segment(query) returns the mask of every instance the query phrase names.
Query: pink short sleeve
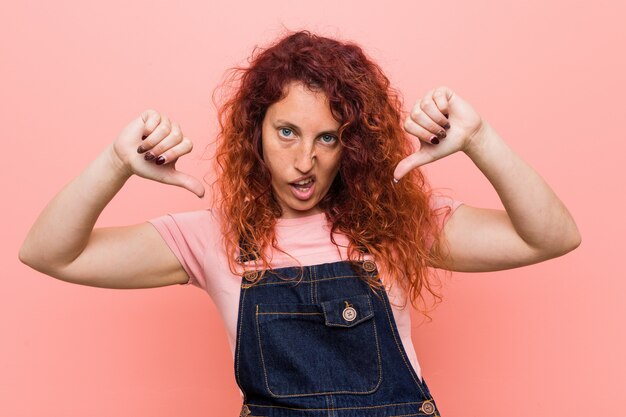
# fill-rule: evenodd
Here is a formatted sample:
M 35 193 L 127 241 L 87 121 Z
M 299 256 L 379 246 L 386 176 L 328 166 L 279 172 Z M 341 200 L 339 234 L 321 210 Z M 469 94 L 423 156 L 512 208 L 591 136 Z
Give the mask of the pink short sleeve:
M 445 224 L 449 219 L 457 208 L 463 203 L 450 197 L 432 194 L 429 201 L 430 207 L 434 210 L 439 230 L 442 230 Z M 434 239 L 431 235 L 426 238 L 428 250 L 432 246 Z
M 168 246 L 175 255 L 190 278 L 188 282 L 180 285 L 187 285 L 191 284 L 206 290 L 206 281 L 204 259 L 205 261 L 205 253 L 208 243 L 208 238 L 207 228 L 210 228 L 210 220 L 211 216 L 210 211 L 206 210 L 194 211 L 169 214 L 148 220 L 158 231 Z

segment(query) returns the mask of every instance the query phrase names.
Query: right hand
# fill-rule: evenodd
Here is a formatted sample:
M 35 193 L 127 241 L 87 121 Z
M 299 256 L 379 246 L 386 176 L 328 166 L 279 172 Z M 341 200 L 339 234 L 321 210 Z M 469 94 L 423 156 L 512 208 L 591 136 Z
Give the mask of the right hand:
M 178 158 L 192 151 L 193 145 L 189 138 L 184 136 L 178 123 L 172 122 L 166 117 L 161 115 L 153 109 L 148 109 L 124 128 L 112 146 L 114 155 L 131 175 L 136 174 L 141 177 L 167 184 L 179 186 L 192 192 L 201 198 L 204 196 L 205 190 L 201 182 L 189 175 L 176 170 L 175 165 Z M 165 161 L 161 164 L 156 164 L 161 156 Z M 139 146 L 143 147 L 143 152 L 138 151 Z

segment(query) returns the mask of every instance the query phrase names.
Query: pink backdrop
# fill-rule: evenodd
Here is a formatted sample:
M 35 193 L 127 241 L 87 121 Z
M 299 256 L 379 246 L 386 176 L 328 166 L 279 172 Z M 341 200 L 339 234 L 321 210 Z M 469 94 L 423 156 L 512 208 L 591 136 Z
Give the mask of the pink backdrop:
M 623 214 L 626 138 L 623 122 L 626 29 L 623 2 L 517 1 L 376 2 L 350 1 L 177 2 L 157 0 L 92 2 L 61 0 L 53 2 L 5 2 L 0 16 L 2 161 L 3 221 L 0 321 L 0 416 L 95 417 L 236 416 L 241 405 L 225 332 L 209 296 L 194 287 L 168 287 L 140 291 L 102 289 L 69 284 L 38 273 L 19 263 L 17 252 L 31 224 L 50 199 L 95 158 L 129 121 L 151 106 L 179 122 L 196 149 L 176 166 L 199 177 L 206 172 L 203 150 L 216 131 L 215 110 L 209 97 L 228 66 L 243 64 L 255 44 L 264 44 L 287 29 L 307 29 L 359 42 L 385 69 L 393 84 L 403 92 L 408 108 L 431 87 L 448 85 L 469 101 L 525 160 L 538 170 L 570 209 L 584 238 L 580 247 L 566 256 L 520 269 L 489 273 L 456 273 L 446 282 L 444 303 L 434 312 L 432 324 L 414 320 L 414 343 L 426 378 L 444 417 L 485 416 L 624 416 L 626 287 L 621 238 L 626 230 Z M 207 204 L 183 189 L 133 178 L 104 211 L 97 226 L 126 225 L 170 212 L 198 209 Z M 502 208 L 496 192 L 466 156 L 458 153 L 425 167 L 434 186 L 447 188 L 456 198 L 475 206 Z

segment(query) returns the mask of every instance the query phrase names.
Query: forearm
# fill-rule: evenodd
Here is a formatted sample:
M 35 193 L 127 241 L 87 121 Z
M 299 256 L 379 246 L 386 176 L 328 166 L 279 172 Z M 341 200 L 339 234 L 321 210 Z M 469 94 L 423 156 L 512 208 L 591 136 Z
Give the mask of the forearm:
M 577 246 L 580 242 L 580 235 L 574 220 L 565 206 L 539 174 L 515 153 L 488 123 L 484 121 L 484 127 L 474 140 L 469 148 L 464 151 L 494 187 L 502 202 L 509 217 L 519 236 L 528 244 L 538 249 L 557 253 Z
M 19 257 L 25 263 L 39 270 L 49 270 L 68 264 L 78 256 L 86 246 L 96 221 L 104 208 L 122 187 L 131 174 L 123 166 L 120 160 L 116 158 L 110 145 L 77 177 L 68 184 L 48 203 L 31 228 L 20 250 Z

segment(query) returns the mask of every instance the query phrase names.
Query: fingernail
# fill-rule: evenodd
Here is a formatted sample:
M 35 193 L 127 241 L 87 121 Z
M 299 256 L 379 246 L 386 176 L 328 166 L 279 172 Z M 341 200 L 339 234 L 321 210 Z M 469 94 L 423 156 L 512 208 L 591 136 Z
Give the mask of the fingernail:
M 155 155 L 150 152 L 147 152 L 144 157 L 146 159 L 144 160 L 150 161 L 154 159 L 155 157 Z
M 447 114 L 443 114 L 447 119 L 449 115 Z
M 162 156 L 161 156 L 156 160 L 156 164 L 159 165 L 163 164 L 165 162 L 165 158 Z
M 143 135 L 142 138 L 142 140 L 144 140 L 148 137 L 144 135 Z
M 400 181 L 398 179 L 394 178 L 393 179 L 394 184 L 396 184 Z
M 446 136 L 446 134 L 444 130 L 441 130 L 441 131 L 437 133 L 437 136 L 441 139 L 445 138 Z
M 449 123 L 445 123 L 447 124 L 443 127 L 446 129 L 449 129 L 450 128 L 450 124 Z
M 437 144 L 439 143 L 439 139 L 435 136 L 432 136 L 430 140 L 431 143 L 433 144 Z
M 145 150 L 142 146 L 141 144 L 137 149 L 138 154 L 139 153 L 141 153 L 145 152 Z

